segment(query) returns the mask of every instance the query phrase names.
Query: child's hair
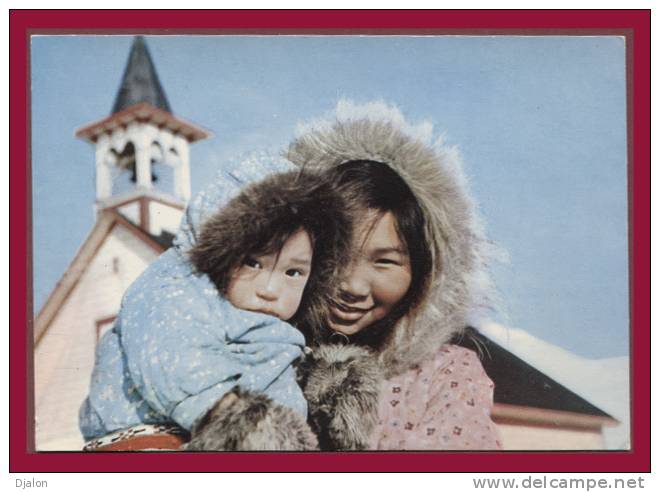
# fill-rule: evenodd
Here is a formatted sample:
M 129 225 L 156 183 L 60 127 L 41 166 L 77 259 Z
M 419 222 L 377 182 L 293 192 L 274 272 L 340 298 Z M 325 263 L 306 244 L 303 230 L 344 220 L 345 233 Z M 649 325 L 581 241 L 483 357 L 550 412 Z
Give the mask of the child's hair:
M 272 175 L 257 183 L 249 185 L 204 223 L 196 242 L 189 252 L 192 263 L 198 272 L 207 274 L 215 285 L 221 295 L 225 295 L 232 275 L 248 255 L 260 255 L 279 252 L 288 238 L 301 228 L 309 234 L 313 250 L 311 273 L 305 288 L 299 308 L 289 322 L 293 324 L 318 325 L 325 317 L 328 300 L 336 290 L 338 275 L 342 267 L 341 262 L 349 256 L 351 233 L 350 213 L 334 181 L 330 179 L 327 172 L 303 170 Z

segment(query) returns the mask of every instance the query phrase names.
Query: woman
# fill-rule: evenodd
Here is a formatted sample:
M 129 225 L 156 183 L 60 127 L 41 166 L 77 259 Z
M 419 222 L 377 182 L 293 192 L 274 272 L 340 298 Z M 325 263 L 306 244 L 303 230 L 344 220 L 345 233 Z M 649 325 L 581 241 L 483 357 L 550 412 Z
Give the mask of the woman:
M 350 185 L 352 202 L 364 212 L 357 218 L 352 251 L 340 290 L 329 303 L 328 323 L 319 327 L 307 327 L 307 342 L 317 347 L 301 366 L 301 382 L 309 405 L 310 421 L 323 449 L 500 449 L 498 432 L 490 417 L 493 387 L 474 352 L 447 343 L 463 330 L 473 307 L 483 303 L 488 283 L 484 267 L 487 248 L 478 226 L 473 205 L 465 189 L 455 154 L 417 139 L 395 109 L 370 106 L 362 116 L 346 118 L 324 128 L 309 131 L 292 144 L 286 157 L 297 165 L 334 169 L 341 184 Z M 372 116 L 389 112 L 388 117 Z
M 413 449 L 499 449 L 497 430 L 490 419 L 493 387 L 474 353 L 447 343 L 465 327 L 472 308 L 483 303 L 488 284 L 485 272 L 486 244 L 481 234 L 454 153 L 431 144 L 414 128 L 407 126 L 398 111 L 378 105 L 369 105 L 362 114 L 339 115 L 337 123 L 309 131 L 292 144 L 286 157 L 296 165 L 330 169 L 335 174 L 356 218 L 350 258 L 346 261 L 340 291 L 326 303 L 316 303 L 319 311 L 314 319 L 324 318 L 327 322 L 305 326 L 306 342 L 314 348 L 299 367 L 300 382 L 308 405 L 309 421 L 323 450 L 366 449 L 396 450 Z M 247 449 L 252 435 L 289 442 L 285 429 L 277 425 L 264 436 L 264 425 L 274 424 L 268 414 L 273 402 L 264 395 L 257 395 L 240 407 L 240 415 L 250 415 L 250 421 L 234 437 L 233 449 Z M 220 400 L 192 429 L 192 443 L 223 441 L 227 419 L 222 405 L 237 406 Z M 195 445 L 195 449 L 220 449 Z M 265 444 L 259 449 L 277 449 Z

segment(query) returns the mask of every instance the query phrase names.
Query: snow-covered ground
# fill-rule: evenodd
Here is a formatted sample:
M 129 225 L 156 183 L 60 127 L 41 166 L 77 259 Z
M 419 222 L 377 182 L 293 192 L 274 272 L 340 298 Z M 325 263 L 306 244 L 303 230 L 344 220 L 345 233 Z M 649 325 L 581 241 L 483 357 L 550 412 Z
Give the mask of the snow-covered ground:
M 625 356 L 602 359 L 587 359 L 535 337 L 522 329 L 508 327 L 492 322 L 480 323 L 478 327 L 483 334 L 550 377 L 617 419 L 622 423 L 618 426 L 604 430 L 607 449 L 630 449 L 629 357 Z

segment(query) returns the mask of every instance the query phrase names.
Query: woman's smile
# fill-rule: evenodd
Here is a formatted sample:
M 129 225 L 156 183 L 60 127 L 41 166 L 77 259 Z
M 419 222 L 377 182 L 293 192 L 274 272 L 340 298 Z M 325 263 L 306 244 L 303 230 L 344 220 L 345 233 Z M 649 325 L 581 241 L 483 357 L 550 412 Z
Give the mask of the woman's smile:
M 364 306 L 351 305 L 337 301 L 332 301 L 332 305 L 342 312 L 349 313 L 365 313 L 371 310 L 375 306 L 362 307 Z
M 339 322 L 346 322 L 346 324 L 351 324 L 359 320 L 374 307 L 364 308 L 351 306 L 334 301 L 331 306 L 331 312 L 336 320 Z

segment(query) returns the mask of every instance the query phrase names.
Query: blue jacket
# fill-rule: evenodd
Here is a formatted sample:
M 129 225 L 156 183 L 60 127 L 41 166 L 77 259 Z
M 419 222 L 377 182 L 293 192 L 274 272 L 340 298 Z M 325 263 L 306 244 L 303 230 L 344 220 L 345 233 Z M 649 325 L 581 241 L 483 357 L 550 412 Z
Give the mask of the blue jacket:
M 173 247 L 152 263 L 125 293 L 117 319 L 112 329 L 102 337 L 97 348 L 89 395 L 82 404 L 79 415 L 80 430 L 86 440 L 142 423 L 175 423 L 188 430 L 223 395 L 235 386 L 264 393 L 277 402 L 306 415 L 307 405 L 296 382 L 292 364 L 302 353 L 305 338 L 296 328 L 272 316 L 237 309 L 220 296 L 215 286 L 206 275 L 195 273 L 185 253 L 195 242 L 199 228 L 207 218 L 234 197 L 243 185 L 273 172 L 286 170 L 287 164 L 264 154 L 241 161 L 239 168 L 223 173 L 209 188 L 195 197 L 187 208 Z

